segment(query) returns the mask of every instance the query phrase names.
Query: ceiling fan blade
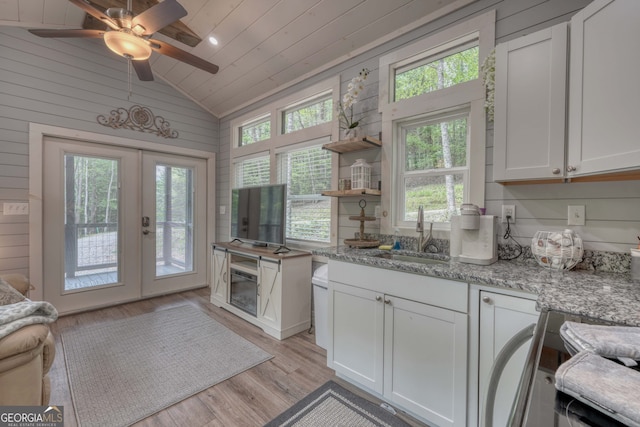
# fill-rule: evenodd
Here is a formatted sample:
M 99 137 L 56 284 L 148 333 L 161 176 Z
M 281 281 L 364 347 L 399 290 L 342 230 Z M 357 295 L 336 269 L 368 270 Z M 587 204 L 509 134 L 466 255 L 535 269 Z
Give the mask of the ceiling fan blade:
M 106 24 L 113 29 L 119 29 L 119 27 L 116 22 L 115 22 L 107 15 L 103 12 L 97 9 L 90 4 L 83 0 L 69 0 L 70 2 L 79 7 L 87 13 L 93 16 Z
M 131 60 L 132 64 L 140 81 L 153 81 L 154 79 L 150 64 L 148 60 Z
M 72 37 L 95 38 L 102 38 L 105 32 L 104 30 L 71 29 L 29 29 L 28 31 L 37 36 L 42 37 Z
M 146 10 L 132 19 L 132 29 L 137 25 L 141 25 L 144 29 L 143 35 L 150 35 L 187 15 L 187 10 L 175 0 L 166 0 Z
M 219 68 L 218 66 L 196 56 L 181 49 L 175 47 L 167 43 L 154 39 L 150 39 L 149 41 L 152 49 L 156 52 L 173 58 L 213 74 L 217 73 Z

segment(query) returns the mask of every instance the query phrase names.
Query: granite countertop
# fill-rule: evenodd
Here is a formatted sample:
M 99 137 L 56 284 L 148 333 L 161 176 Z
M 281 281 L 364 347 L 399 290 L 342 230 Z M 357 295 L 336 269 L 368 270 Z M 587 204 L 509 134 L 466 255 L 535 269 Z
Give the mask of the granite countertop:
M 313 254 L 335 260 L 461 281 L 476 284 L 500 287 L 525 291 L 538 295 L 537 306 L 538 310 L 555 310 L 629 325 L 640 326 L 640 283 L 632 281 L 629 273 L 609 273 L 581 270 L 560 272 L 546 269 L 540 266 L 514 261 L 506 261 L 500 260 L 493 264 L 485 266 L 450 261 L 445 263 L 429 264 L 393 260 L 376 257 L 378 255 L 390 252 L 377 249 L 355 249 L 341 246 L 330 248 L 314 250 Z M 446 260 L 446 256 L 435 254 L 423 254 L 431 257 Z M 412 252 L 401 251 L 392 251 L 401 254 L 416 254 Z

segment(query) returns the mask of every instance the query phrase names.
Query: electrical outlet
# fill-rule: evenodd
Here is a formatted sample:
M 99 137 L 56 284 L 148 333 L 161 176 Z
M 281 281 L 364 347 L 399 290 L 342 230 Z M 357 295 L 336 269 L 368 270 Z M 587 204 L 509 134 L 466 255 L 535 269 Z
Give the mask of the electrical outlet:
M 502 211 L 501 222 L 503 223 L 507 223 L 507 216 L 509 216 L 509 223 L 512 224 L 516 222 L 515 207 L 515 205 L 502 205 Z
M 381 215 L 381 206 L 376 204 L 374 214 L 375 218 L 376 218 L 380 219 Z
M 579 206 L 568 206 L 568 218 L 567 225 L 585 225 L 585 220 L 586 210 L 584 204 Z

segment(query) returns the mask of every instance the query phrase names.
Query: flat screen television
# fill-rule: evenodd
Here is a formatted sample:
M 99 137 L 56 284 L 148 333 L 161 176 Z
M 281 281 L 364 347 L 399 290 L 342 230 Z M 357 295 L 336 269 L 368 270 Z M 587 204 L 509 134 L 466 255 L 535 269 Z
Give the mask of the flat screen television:
M 276 184 L 232 189 L 231 216 L 231 238 L 235 239 L 252 241 L 256 245 L 265 246 L 269 244 L 285 245 L 286 209 L 286 184 Z

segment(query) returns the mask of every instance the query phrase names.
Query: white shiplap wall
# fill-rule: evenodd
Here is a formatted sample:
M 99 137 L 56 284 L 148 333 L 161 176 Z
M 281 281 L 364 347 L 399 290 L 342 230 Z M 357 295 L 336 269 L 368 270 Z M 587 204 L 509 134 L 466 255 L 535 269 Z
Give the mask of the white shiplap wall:
M 109 52 L 100 40 L 46 39 L 35 37 L 24 29 L 13 27 L 0 27 L 0 273 L 15 272 L 27 274 L 29 262 L 29 242 L 28 216 L 7 216 L 2 212 L 3 202 L 28 202 L 28 129 L 31 122 L 152 142 L 214 152 L 218 150 L 218 119 L 162 81 L 141 83 L 133 75 L 133 96 L 128 100 L 128 81 L 126 61 Z M 150 108 L 156 116 L 162 116 L 179 134 L 179 139 L 168 139 L 141 132 L 109 128 L 99 125 L 96 120 L 97 115 L 108 116 L 109 112 L 118 107 L 128 108 L 136 104 Z
M 567 204 L 586 206 L 586 226 L 573 228 L 583 236 L 587 249 L 627 252 L 630 246 L 636 246 L 640 227 L 640 185 L 639 181 L 503 186 L 492 181 L 493 133 L 490 123 L 487 135 L 486 202 L 487 214 L 499 215 L 502 204 L 516 204 L 517 222 L 513 228 L 513 235 L 522 243 L 527 245 L 536 230 L 556 230 L 566 228 Z M 251 107 L 220 119 L 220 153 L 218 159 L 218 203 L 228 204 L 229 186 L 228 154 L 230 149 L 230 120 L 263 104 L 269 103 L 323 79 L 340 74 L 343 94 L 349 80 L 363 68 L 371 69 L 364 98 L 360 105 L 367 114 L 367 134 L 377 135 L 380 130 L 380 118 L 377 112 L 378 58 L 389 52 L 447 27 L 492 9 L 496 9 L 496 44 L 569 20 L 569 18 L 592 0 L 480 0 L 460 10 L 405 34 L 349 61 L 319 74 L 306 82 L 291 87 L 280 93 L 258 101 Z M 352 237 L 360 224 L 347 218 L 359 214 L 358 198 L 344 198 L 339 201 L 339 240 Z M 340 156 L 340 177 L 349 178 L 349 167 L 356 158 L 362 157 L 374 165 L 374 174 L 380 174 L 380 157 L 376 149 Z M 222 238 L 228 237 L 229 215 L 218 215 L 217 236 Z M 367 198 L 367 215 L 371 215 L 379 199 Z M 366 232 L 376 232 L 379 228 L 374 221 L 365 224 Z M 390 143 L 383 134 L 383 143 Z

